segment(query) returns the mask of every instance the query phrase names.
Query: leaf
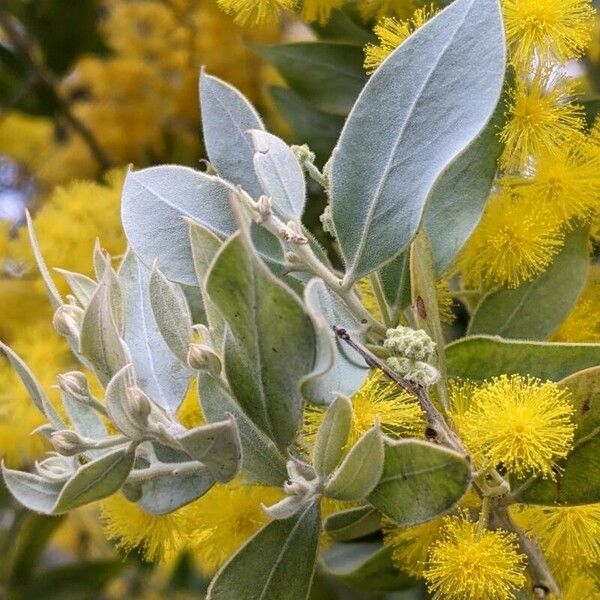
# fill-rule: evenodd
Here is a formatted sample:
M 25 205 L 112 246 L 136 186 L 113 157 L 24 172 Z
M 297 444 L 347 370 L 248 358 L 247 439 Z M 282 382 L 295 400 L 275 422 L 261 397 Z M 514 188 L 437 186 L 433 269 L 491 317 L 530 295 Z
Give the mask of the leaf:
M 361 506 L 334 513 L 328 516 L 324 524 L 324 532 L 331 538 L 336 541 L 348 541 L 366 536 L 376 532 L 381 528 L 381 515 L 377 510 L 370 506 Z
M 131 448 L 123 448 L 111 452 L 80 467 L 63 488 L 53 510 L 53 514 L 59 514 L 107 497 L 117 491 L 124 483 L 133 467 L 136 452 Z
M 393 322 L 397 322 L 402 311 L 410 305 L 411 299 L 411 287 L 409 261 L 409 252 L 405 251 L 393 259 L 381 268 L 377 273 L 385 299 L 390 309 Z
M 200 79 L 200 99 L 203 135 L 205 147 L 210 161 L 223 178 L 235 185 L 240 184 L 244 190 L 256 199 L 261 193 L 261 187 L 253 168 L 254 147 L 247 133 L 250 130 L 264 130 L 264 126 L 260 117 L 252 105 L 239 91 L 229 84 L 213 76 L 209 75 L 203 69 Z
M 325 492 L 327 496 L 346 501 L 356 501 L 365 499 L 373 490 L 378 483 L 382 474 L 384 466 L 384 446 L 383 437 L 379 425 L 377 425 L 366 432 L 349 451 L 342 462 L 328 479 L 325 485 Z
M 232 479 L 239 469 L 241 459 L 240 442 L 239 435 L 235 419 L 231 415 L 228 420 L 195 427 L 177 438 L 179 443 L 189 456 L 193 459 L 203 463 L 209 470 L 215 479 L 220 482 L 226 482 Z
M 471 336 L 446 345 L 446 356 L 448 376 L 482 380 L 503 374 L 527 374 L 540 379 L 557 381 L 575 372 L 600 364 L 600 344 L 585 344 L 530 342 L 522 340 L 505 340 L 499 337 L 487 336 Z
M 186 304 L 184 309 L 181 304 L 186 302 L 180 291 L 178 296 L 169 282 L 161 280 L 155 269 L 152 273 L 132 252 L 128 252 L 119 271 L 119 278 L 124 292 L 126 321 L 124 336 L 134 366 L 138 384 L 153 401 L 166 410 L 174 414 L 180 405 L 187 390 L 191 374 L 190 369 L 171 350 L 156 319 L 152 304 L 153 296 L 156 312 L 160 315 L 164 330 L 168 329 L 172 344 L 181 341 L 177 336 L 188 332 L 188 343 L 181 342 L 185 347 L 185 356 L 191 339 L 191 318 Z M 184 331 L 173 331 L 173 328 Z
M 306 600 L 308 595 L 315 567 L 320 528 L 319 508 L 315 502 L 289 519 L 272 521 L 265 526 L 240 549 L 222 568 L 213 579 L 208 591 L 207 600 L 231 600 L 238 597 L 247 600 Z
M 144 425 L 139 423 L 133 419 L 127 407 L 129 401 L 127 397 L 127 388 L 135 384 L 135 378 L 132 366 L 128 364 L 114 375 L 106 387 L 105 396 L 105 405 L 109 418 L 118 430 L 122 432 L 125 436 L 133 440 L 143 440 L 146 436 L 146 429 Z
M 471 477 L 469 464 L 465 458 L 453 451 L 427 442 L 416 440 L 386 440 L 384 469 L 379 483 L 369 497 L 369 502 L 398 525 L 406 527 L 427 521 L 448 511 L 468 490 Z
M 307 142 L 316 155 L 316 163 L 321 166 L 327 161 L 336 143 L 344 123 L 344 118 L 337 115 L 332 115 L 318 110 L 291 90 L 283 87 L 271 86 L 269 90 L 277 111 L 289 125 L 293 133 L 293 141 L 299 144 Z
M 60 274 L 61 274 L 68 284 L 75 297 L 84 309 L 88 305 L 97 287 L 97 283 L 90 278 L 82 274 L 58 268 L 53 269 Z
M 334 543 L 323 556 L 322 563 L 325 572 L 339 580 L 351 589 L 369 592 L 381 592 L 403 590 L 417 585 L 417 580 L 398 570 L 395 566 L 392 558 L 393 548 L 389 546 L 383 546 L 381 542 L 370 542 Z
M 30 510 L 47 515 L 52 514 L 53 509 L 63 487 L 63 483 L 59 483 L 49 482 L 38 475 L 31 473 L 15 470 L 8 469 L 2 464 L 2 472 L 5 484 L 8 489 L 17 501 Z
M 217 422 L 226 418 L 229 413 L 236 419 L 242 448 L 242 478 L 248 483 L 253 483 L 276 486 L 281 486 L 288 477 L 284 458 L 275 445 L 248 417 L 231 397 L 225 388 L 223 382 L 206 372 L 200 372 L 198 376 L 198 385 L 200 401 L 203 413 L 208 422 Z
M 112 270 L 107 267 L 97 288 L 84 313 L 81 326 L 80 341 L 80 353 L 88 360 L 101 383 L 106 386 L 113 375 L 129 362 L 128 352 L 120 333 L 119 325 L 123 317 L 114 311 L 115 296 L 121 296 L 120 285 Z
M 353 20 L 347 12 L 342 10 L 333 10 L 329 18 L 326 23 L 313 22 L 309 25 L 321 40 L 337 40 L 357 44 L 361 46 L 371 42 L 377 42 L 376 36 L 359 21 Z
M 229 196 L 235 190 L 222 179 L 185 167 L 169 165 L 162 165 L 128 172 L 124 183 L 122 199 L 122 217 L 123 225 L 130 247 L 149 268 L 157 259 L 163 272 L 169 280 L 192 286 L 197 285 L 188 236 L 187 225 L 181 217 L 188 217 L 205 226 L 222 239 L 234 233 L 235 227 L 229 204 Z M 237 151 L 230 149 L 232 155 Z
M 206 291 L 205 281 L 211 264 L 222 244 L 220 239 L 207 228 L 197 223 L 189 221 L 189 235 L 193 259 L 197 282 L 202 298 L 210 331 L 219 354 L 222 353 L 223 344 L 225 332 L 225 322 L 217 307 L 214 304 Z
M 495 178 L 498 160 L 504 148 L 499 138 L 499 131 L 504 122 L 505 103 L 500 99 L 493 116 L 481 133 L 446 170 L 435 183 L 430 193 L 424 217 L 423 226 L 430 242 L 436 271 L 439 276 L 449 267 L 479 222 Z
M 226 335 L 224 354 L 225 371 L 235 397 L 246 414 L 272 439 L 282 447 L 292 442 L 300 423 L 303 402 L 299 392 L 299 381 L 312 369 L 315 349 L 315 336 L 311 321 L 299 299 L 282 283 L 273 276 L 256 255 L 254 248 L 237 233 L 224 244 L 214 261 L 206 282 L 206 287 L 210 297 L 217 306 L 228 323 L 229 329 Z
M 492 114 L 500 95 L 505 69 L 505 52 L 502 20 L 498 0 L 456 0 L 418 30 L 390 55 L 371 77 L 361 93 L 347 120 L 334 153 L 331 174 L 332 212 L 339 244 L 347 269 L 345 280 L 346 285 L 380 267 L 407 247 L 417 231 L 432 186 L 448 166 L 482 130 Z
M 357 97 L 367 80 L 363 67 L 363 48 L 355 43 L 333 42 L 296 42 L 290 43 L 257 47 L 257 51 L 264 59 L 273 64 L 288 85 L 299 95 L 320 110 L 333 114 L 343 116 L 347 115 Z
M 154 264 L 148 283 L 150 303 L 156 324 L 164 341 L 172 353 L 187 368 L 187 355 L 189 344 L 193 341 L 192 328 L 192 317 L 186 297 L 180 286 L 169 281 Z
M 588 244 L 589 234 L 587 228 L 577 230 L 567 237 L 563 248 L 546 271 L 533 280 L 525 283 L 515 289 L 501 289 L 490 292 L 481 300 L 473 316 L 468 329 L 468 334 L 496 334 L 508 338 L 536 340 L 545 340 L 562 323 L 573 307 L 585 284 L 589 266 Z
M 549 505 L 558 504 L 578 505 L 600 502 L 600 367 L 595 367 L 575 373 L 560 381 L 558 385 L 569 392 L 575 409 L 574 420 L 576 425 L 574 447 L 565 460 L 560 461 L 553 480 L 540 478 L 526 484 L 519 495 L 517 490 L 523 482 L 513 482 L 513 488 L 520 502 Z
M 313 453 L 313 465 L 318 475 L 327 476 L 332 472 L 341 460 L 352 427 L 352 405 L 348 398 L 338 395 L 330 405 L 317 432 Z
M 24 361 L 9 347 L 0 341 L 0 350 L 6 357 L 18 375 L 26 389 L 29 396 L 39 410 L 48 420 L 55 430 L 62 429 L 65 427 L 62 419 L 54 408 L 51 402 L 45 393 L 40 383 Z
M 259 130 L 251 130 L 249 134 L 254 144 L 255 152 L 253 161 L 256 174 L 260 182 L 264 194 L 271 198 L 275 212 L 286 221 L 293 220 L 300 221 L 303 212 L 306 199 L 306 184 L 302 167 L 288 145 L 275 135 Z
M 344 395 L 351 396 L 359 389 L 368 375 L 369 370 L 361 356 L 346 345 L 341 345 L 333 332 L 332 325 L 345 328 L 354 339 L 366 343 L 365 330 L 340 298 L 329 291 L 323 281 L 314 277 L 306 286 L 304 292 L 305 303 L 317 330 L 317 346 L 315 370 L 302 385 L 302 393 L 307 400 L 316 404 L 328 404 L 332 401 L 334 392 Z

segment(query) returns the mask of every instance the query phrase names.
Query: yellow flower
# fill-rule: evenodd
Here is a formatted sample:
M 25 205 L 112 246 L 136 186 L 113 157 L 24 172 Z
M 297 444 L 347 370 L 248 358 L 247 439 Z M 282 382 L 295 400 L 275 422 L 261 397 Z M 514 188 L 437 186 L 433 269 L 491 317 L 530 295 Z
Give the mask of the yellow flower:
M 358 7 L 362 18 L 366 21 L 376 18 L 377 19 L 387 16 L 394 15 L 400 18 L 405 18 L 410 16 L 417 7 L 418 2 L 414 0 L 359 0 Z
M 508 169 L 525 168 L 533 158 L 537 158 L 544 153 L 558 154 L 561 149 L 568 146 L 578 137 L 583 125 L 582 109 L 569 101 L 574 93 L 573 84 L 564 77 L 547 71 L 538 71 L 530 82 L 517 79 L 515 88 L 510 93 L 508 103 L 507 122 L 500 135 L 505 147 L 501 160 L 502 165 Z
M 180 423 L 189 429 L 201 425 L 205 423 L 204 417 L 201 410 L 199 402 L 198 388 L 194 379 L 191 383 L 187 393 L 180 407 L 179 407 L 177 415 Z
M 378 44 L 367 44 L 365 47 L 365 55 L 364 68 L 368 74 L 373 73 L 382 62 L 414 32 L 435 15 L 438 11 L 431 5 L 416 10 L 413 14 L 411 18 L 401 21 L 393 17 L 383 17 L 377 24 L 373 30 L 378 39 Z
M 520 476 L 531 474 L 552 476 L 552 469 L 557 459 L 565 457 L 571 449 L 575 427 L 572 421 L 573 408 L 569 402 L 568 392 L 561 390 L 554 382 L 542 382 L 534 378 L 517 375 L 508 376 L 504 375 L 485 382 L 473 391 L 471 404 L 460 423 L 462 437 L 476 463 L 484 467 L 492 467 L 501 464 L 510 472 Z
M 219 7 L 229 14 L 235 15 L 234 21 L 242 25 L 249 23 L 260 25 L 276 21 L 281 11 L 294 8 L 297 0 L 218 0 Z
M 329 19 L 332 11 L 341 8 L 343 4 L 343 0 L 303 0 L 301 16 L 305 21 L 310 22 L 316 21 L 324 25 Z
M 546 556 L 553 562 L 571 569 L 600 564 L 600 504 L 591 504 L 576 506 L 554 507 L 545 507 L 520 505 L 512 510 L 515 519 L 518 525 L 537 538 Z
M 155 561 L 163 562 L 169 560 L 185 547 L 194 528 L 193 520 L 196 516 L 196 502 L 165 515 L 152 515 L 145 512 L 138 504 L 128 501 L 120 492 L 100 502 L 101 514 L 105 535 L 116 543 L 118 549 L 126 553 L 136 550 L 140 551 L 143 558 L 148 561 Z
M 352 425 L 347 446 L 349 448 L 369 429 L 373 426 L 375 420 L 379 418 L 383 432 L 392 437 L 422 437 L 426 426 L 422 411 L 414 396 L 410 394 L 382 376 L 378 371 L 369 376 L 360 389 L 352 396 L 353 412 Z M 310 449 L 314 444 L 318 429 L 325 413 L 325 408 L 308 405 L 305 410 L 304 423 L 302 438 Z
M 565 580 L 559 577 L 559 585 L 561 592 L 560 596 L 558 600 L 600 600 L 600 585 L 597 579 L 591 575 L 586 573 L 581 572 L 579 573 L 569 573 L 570 577 Z M 555 598 L 555 596 L 550 597 Z
M 429 589 L 435 600 L 480 600 L 487 598 L 498 600 L 512 600 L 515 593 L 525 584 L 524 567 L 524 556 L 518 553 L 516 535 L 499 530 L 493 531 L 485 530 L 480 532 L 477 524 L 469 521 L 464 515 L 457 517 L 444 517 L 439 540 L 433 544 L 424 574 Z
M 559 225 L 551 215 L 544 213 L 531 197 L 517 196 L 508 186 L 503 186 L 490 197 L 481 221 L 463 250 L 457 262 L 458 271 L 462 271 L 464 284 L 477 287 L 482 283 L 486 286 L 505 285 L 516 288 L 522 283 L 530 280 L 545 270 L 563 245 L 564 237 Z
M 512 52 L 512 59 L 515 64 L 525 67 L 537 60 L 544 62 L 558 61 L 563 62 L 581 55 L 590 42 L 594 16 L 594 10 L 590 0 L 503 0 L 504 19 L 508 45 Z
M 600 266 L 592 264 L 586 285 L 574 308 L 559 328 L 552 336 L 552 341 L 573 342 L 600 342 Z
M 584 138 L 574 136 L 569 145 L 555 152 L 543 152 L 538 155 L 535 167 L 535 173 L 531 179 L 520 180 L 522 184 L 527 186 L 533 199 L 552 214 L 560 221 L 568 221 L 575 218 L 582 219 L 589 219 L 591 215 L 600 208 L 600 148 L 586 142 Z
M 270 505 L 282 499 L 283 491 L 277 488 L 240 484 L 237 480 L 224 485 L 216 485 L 206 494 L 194 503 L 194 514 L 191 525 L 195 528 L 190 537 L 194 555 L 200 568 L 208 574 L 213 574 L 238 549 L 269 520 L 261 509 L 261 504 Z

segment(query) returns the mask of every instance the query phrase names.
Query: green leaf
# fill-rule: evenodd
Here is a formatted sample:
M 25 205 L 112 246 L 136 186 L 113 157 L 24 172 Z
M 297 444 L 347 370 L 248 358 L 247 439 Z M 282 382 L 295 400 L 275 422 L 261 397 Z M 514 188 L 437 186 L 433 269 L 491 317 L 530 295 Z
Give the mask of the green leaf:
M 309 373 L 313 366 L 315 350 L 315 335 L 311 321 L 299 299 L 263 265 L 250 242 L 238 233 L 226 242 L 215 259 L 206 283 L 207 292 L 228 323 L 224 354 L 225 371 L 235 397 L 246 414 L 272 439 L 282 446 L 286 446 L 293 441 L 300 423 L 303 403 L 299 390 L 300 380 Z
M 128 172 L 124 184 L 122 198 L 122 220 L 124 229 L 131 248 L 146 265 L 151 266 L 156 259 L 161 269 L 169 280 L 192 286 L 197 285 L 188 236 L 187 225 L 181 217 L 188 217 L 207 227 L 222 239 L 234 233 L 235 227 L 229 203 L 230 194 L 234 191 L 233 187 L 221 179 L 186 167 L 169 165 L 162 165 Z M 234 155 L 237 150 L 234 146 L 229 151 Z
M 87 307 L 97 287 L 97 283 L 90 278 L 82 274 L 58 268 L 53 269 L 64 277 L 75 297 L 83 308 Z
M 402 311 L 410 305 L 411 299 L 410 264 L 409 263 L 409 252 L 405 251 L 393 259 L 381 268 L 377 273 L 385 299 L 390 309 L 393 322 L 397 322 Z
M 243 189 L 256 199 L 262 192 L 260 183 L 254 171 L 253 160 L 255 150 L 247 131 L 252 130 L 264 130 L 264 126 L 260 117 L 249 101 L 233 86 L 213 76 L 209 75 L 203 69 L 200 79 L 200 97 L 202 126 L 205 148 L 211 163 L 222 177 L 234 185 L 241 185 Z
M 239 432 L 242 449 L 242 478 L 248 483 L 253 483 L 276 486 L 281 486 L 288 477 L 284 458 L 275 445 L 248 417 L 237 403 L 231 398 L 222 381 L 205 372 L 200 372 L 198 376 L 198 385 L 200 401 L 203 413 L 208 422 L 215 422 L 223 420 L 229 414 L 233 415 L 236 420 Z
M 397 569 L 392 558 L 393 549 L 389 546 L 385 547 L 379 542 L 356 542 L 354 543 L 334 543 L 322 558 L 322 564 L 325 572 L 333 576 L 353 590 L 360 590 L 368 592 L 382 592 L 402 590 L 415 586 L 418 581 Z
M 446 345 L 446 357 L 448 376 L 482 380 L 503 374 L 527 374 L 540 379 L 557 381 L 575 372 L 600 364 L 600 344 L 583 344 L 532 342 L 517 340 L 505 340 L 499 337 L 485 336 L 471 336 Z
M 15 499 L 31 511 L 48 515 L 52 514 L 54 507 L 62 489 L 64 483 L 49 482 L 38 475 L 31 473 L 15 470 L 8 469 L 2 464 L 2 472 L 5 484 L 8 489 Z
M 130 447 L 113 451 L 80 467 L 77 471 L 65 485 L 53 509 L 53 514 L 59 514 L 107 497 L 114 493 L 122 486 L 132 469 L 135 458 L 135 452 Z
M 539 478 L 524 485 L 520 494 L 517 490 L 525 482 L 514 482 L 513 487 L 520 502 L 549 505 L 558 504 L 578 505 L 600 502 L 600 367 L 594 367 L 573 374 L 559 382 L 560 387 L 570 392 L 575 411 L 574 420 L 576 425 L 574 447 L 565 460 L 560 461 L 553 480 Z
M 498 160 L 504 148 L 499 138 L 499 131 L 504 122 L 505 103 L 501 98 L 490 121 L 480 134 L 437 180 L 429 195 L 423 225 L 430 241 L 437 274 L 441 275 L 451 264 L 479 222 L 495 178 Z
M 353 508 L 331 514 L 326 520 L 324 524 L 324 532 L 335 541 L 348 541 L 364 537 L 378 531 L 381 527 L 381 515 L 377 510 L 370 506 Z
M 421 221 L 427 199 L 436 180 L 484 128 L 498 102 L 505 72 L 505 53 L 503 27 L 498 0 L 456 0 L 418 30 L 390 55 L 371 77 L 361 93 L 347 120 L 334 153 L 331 175 L 332 211 L 340 248 L 347 268 L 345 280 L 347 285 L 380 267 L 406 248 L 414 236 Z
M 152 273 L 132 252 L 128 252 L 119 271 L 119 277 L 124 294 L 125 304 L 125 325 L 124 340 L 129 351 L 139 385 L 154 402 L 166 410 L 174 414 L 183 400 L 192 374 L 186 363 L 173 353 L 161 331 L 166 330 L 169 335 L 179 341 L 178 334 L 182 336 L 187 332 L 188 343 L 182 342 L 185 347 L 185 356 L 192 337 L 191 320 L 185 299 L 180 289 L 178 296 L 173 289 L 174 285 L 159 276 L 155 268 Z M 162 327 L 158 324 L 155 314 L 160 315 Z M 156 311 L 152 305 L 153 297 Z
M 371 42 L 377 42 L 376 36 L 359 21 L 353 20 L 347 12 L 343 10 L 333 10 L 329 18 L 326 23 L 315 22 L 310 24 L 311 28 L 321 40 L 332 40 L 353 43 L 362 46 Z
M 508 338 L 536 340 L 545 340 L 562 323 L 573 307 L 585 284 L 589 265 L 588 244 L 589 234 L 587 229 L 577 229 L 567 237 L 563 248 L 546 271 L 533 280 L 525 283 L 515 289 L 501 289 L 490 292 L 481 300 L 474 313 L 468 329 L 468 334 L 496 334 Z
M 314 322 L 317 334 L 316 368 L 302 385 L 302 393 L 307 400 L 316 404 L 329 404 L 333 398 L 333 392 L 350 396 L 359 389 L 368 375 L 369 370 L 361 356 L 349 347 L 340 345 L 333 332 L 333 325 L 345 328 L 356 340 L 366 343 L 366 337 L 364 328 L 340 298 L 329 291 L 322 279 L 314 278 L 306 285 L 304 292 L 305 303 Z
M 143 440 L 146 436 L 146 428 L 132 417 L 128 407 L 127 389 L 135 384 L 135 377 L 132 365 L 127 365 L 116 373 L 106 387 L 105 394 L 105 406 L 109 417 L 116 428 L 129 438 L 133 440 Z
M 29 396 L 39 410 L 56 430 L 65 428 L 63 420 L 56 411 L 53 406 L 36 377 L 23 360 L 9 347 L 0 341 L 0 353 L 4 354 L 14 369 L 21 380 L 27 391 Z
M 253 142 L 255 150 L 254 159 L 254 168 L 261 185 L 264 194 L 271 198 L 274 210 L 284 221 L 295 220 L 299 222 L 302 216 L 306 199 L 304 172 L 296 157 L 288 145 L 275 135 L 259 130 L 251 130 L 249 134 Z
M 192 328 L 192 316 L 185 295 L 180 286 L 169 281 L 154 264 L 148 283 L 150 303 L 156 324 L 164 341 L 173 355 L 177 357 L 181 363 L 187 367 L 187 355 L 189 344 L 193 341 Z
M 467 491 L 471 480 L 470 465 L 464 457 L 453 451 L 427 442 L 416 440 L 386 440 L 384 469 L 379 483 L 368 499 L 370 503 L 400 526 L 406 527 L 427 521 L 450 510 Z
M 318 110 L 291 90 L 283 87 L 271 86 L 269 91 L 278 112 L 289 125 L 293 133 L 293 141 L 298 144 L 307 143 L 316 155 L 316 163 L 322 166 L 328 159 L 336 143 L 344 123 L 344 117 L 328 114 Z
M 313 453 L 313 465 L 317 473 L 322 476 L 328 476 L 340 462 L 351 430 L 352 422 L 352 404 L 346 397 L 338 395 L 330 405 L 317 432 Z
M 193 459 L 203 463 L 218 482 L 226 482 L 232 479 L 239 469 L 241 457 L 239 432 L 234 417 L 230 416 L 227 420 L 196 427 L 187 431 L 182 435 L 177 437 L 178 442 L 189 456 Z
M 217 574 L 210 585 L 207 600 L 231 600 L 239 598 L 246 600 L 307 600 L 315 567 L 320 529 L 319 507 L 315 502 L 289 519 L 272 521 L 265 526 L 241 548 Z
M 121 336 L 120 327 L 124 317 L 115 310 L 115 304 L 120 303 L 114 299 L 121 296 L 120 284 L 111 268 L 107 267 L 84 313 L 81 326 L 80 341 L 80 353 L 90 364 L 101 383 L 106 386 L 114 374 L 130 362 L 127 349 Z
M 357 97 L 367 80 L 363 67 L 363 48 L 355 43 L 331 42 L 296 42 L 292 43 L 257 47 L 257 51 L 264 59 L 273 64 L 288 85 L 299 95 L 318 109 L 328 113 L 343 116 L 347 115 Z
M 327 496 L 346 501 L 356 501 L 365 499 L 374 489 L 381 477 L 384 466 L 384 440 L 378 424 L 367 431 L 352 447 L 341 463 L 326 481 L 324 490 Z

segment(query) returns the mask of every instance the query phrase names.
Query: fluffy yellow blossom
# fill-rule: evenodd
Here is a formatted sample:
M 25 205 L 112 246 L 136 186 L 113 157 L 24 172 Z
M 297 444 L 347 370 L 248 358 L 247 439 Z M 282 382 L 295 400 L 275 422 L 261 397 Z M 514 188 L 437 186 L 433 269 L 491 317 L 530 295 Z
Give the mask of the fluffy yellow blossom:
M 482 220 L 465 246 L 458 260 L 457 267 L 462 273 L 465 285 L 477 287 L 481 284 L 489 287 L 497 285 L 506 285 L 510 287 L 517 287 L 522 283 L 530 280 L 545 270 L 563 245 L 564 235 L 560 229 L 560 225 L 551 215 L 544 213 L 529 196 L 518 196 L 509 188 L 502 186 L 488 201 Z
M 180 423 L 187 428 L 191 428 L 196 427 L 205 423 L 204 417 L 201 410 L 199 402 L 198 389 L 195 381 L 193 379 L 181 405 L 178 410 L 177 415 Z
M 373 30 L 378 39 L 378 44 L 367 44 L 365 47 L 365 56 L 364 67 L 367 73 L 370 74 L 375 71 L 383 61 L 415 31 L 435 15 L 437 10 L 431 5 L 416 10 L 410 18 L 405 20 L 400 21 L 393 17 L 384 17 L 376 25 Z
M 272 505 L 283 498 L 282 490 L 270 487 L 243 485 L 235 480 L 225 485 L 217 485 L 201 498 L 193 503 L 194 508 L 193 525 L 195 529 L 191 537 L 193 553 L 200 568 L 207 574 L 213 574 L 239 548 L 267 522 L 268 518 L 262 510 L 261 505 Z
M 164 515 L 152 515 L 146 512 L 137 504 L 127 500 L 123 494 L 119 492 L 101 502 L 100 507 L 105 535 L 116 543 L 118 549 L 126 553 L 136 550 L 140 551 L 144 559 L 148 561 L 168 561 L 187 545 L 190 536 L 195 527 L 194 520 L 196 516 L 196 502 Z
M 508 376 L 504 375 L 485 382 L 474 389 L 470 406 L 460 423 L 462 438 L 476 463 L 484 467 L 492 467 L 501 464 L 510 472 L 518 476 L 533 474 L 552 476 L 552 468 L 557 460 L 566 456 L 571 449 L 575 427 L 572 421 L 573 409 L 569 401 L 568 393 L 552 382 L 542 382 L 534 378 L 517 375 Z
M 554 61 L 563 62 L 581 55 L 590 42 L 594 16 L 594 10 L 590 0 L 503 0 L 504 18 L 507 40 L 513 61 L 516 65 L 525 67 L 531 65 L 536 59 L 543 62 Z
M 360 14 L 365 21 L 373 19 L 379 19 L 388 16 L 393 15 L 400 18 L 407 18 L 414 12 L 420 2 L 413 0 L 359 0 L 358 5 Z
M 362 386 L 351 398 L 353 407 L 352 425 L 347 447 L 351 447 L 364 433 L 374 425 L 375 420 L 379 418 L 382 430 L 385 434 L 395 438 L 415 436 L 422 437 L 426 427 L 424 418 L 421 408 L 413 396 L 377 372 L 370 375 Z M 314 444 L 318 429 L 323 419 L 325 412 L 325 408 L 308 405 L 305 410 L 304 423 L 302 438 L 310 449 Z
M 505 147 L 501 160 L 502 165 L 507 169 L 524 168 L 534 159 L 543 154 L 558 154 L 561 149 L 570 146 L 573 141 L 577 139 L 583 126 L 582 108 L 570 101 L 574 92 L 573 83 L 563 77 L 542 69 L 528 82 L 518 78 L 515 87 L 509 95 L 507 116 L 508 120 L 500 135 Z
M 341 8 L 343 5 L 343 0 L 303 0 L 302 5 L 302 10 L 301 15 L 304 20 L 308 22 L 312 22 L 316 21 L 324 25 L 329 19 L 332 11 Z
M 546 556 L 554 563 L 570 569 L 600 564 L 600 504 L 591 504 L 576 506 L 554 507 L 528 506 L 522 505 L 512 510 L 514 517 L 519 525 L 538 540 Z
M 552 337 L 552 341 L 573 342 L 600 342 L 600 266 L 592 264 L 586 285 L 574 308 Z
M 593 576 L 583 572 L 569 574 L 571 575 L 563 582 L 563 578 L 559 578 L 559 585 L 561 592 L 559 600 L 600 600 L 600 582 Z M 554 599 L 556 596 L 550 596 Z
M 512 600 L 515 593 L 525 584 L 524 567 L 524 556 L 517 551 L 517 540 L 516 535 L 499 530 L 493 531 L 485 530 L 480 532 L 477 524 L 469 521 L 464 515 L 456 517 L 444 517 L 439 539 L 433 544 L 424 574 L 429 589 L 434 600 L 480 600 L 487 598 L 498 600 Z
M 42 117 L 37 117 L 16 112 L 12 112 L 0 117 L 0 154 L 9 156 L 30 169 L 36 169 L 43 161 L 48 159 L 48 149 L 52 144 L 54 133 L 54 126 L 50 119 Z
M 543 210 L 547 210 L 560 221 L 588 219 L 600 209 L 600 148 L 587 142 L 583 137 L 574 136 L 570 145 L 555 152 L 543 152 L 536 157 L 535 173 L 531 179 L 524 180 L 534 201 L 540 204 Z
M 275 22 L 283 10 L 295 8 L 296 0 L 217 0 L 220 7 L 228 14 L 235 15 L 234 22 L 244 25 L 249 23 L 260 25 L 267 23 Z

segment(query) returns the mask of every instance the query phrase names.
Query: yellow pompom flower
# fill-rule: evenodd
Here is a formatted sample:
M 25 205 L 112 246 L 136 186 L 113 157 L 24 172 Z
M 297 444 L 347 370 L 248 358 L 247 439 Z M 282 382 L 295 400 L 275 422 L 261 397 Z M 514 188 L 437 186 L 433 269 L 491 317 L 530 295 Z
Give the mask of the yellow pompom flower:
M 536 60 L 547 62 L 557 61 L 562 62 L 578 57 L 583 53 L 590 42 L 594 16 L 594 10 L 590 0 L 503 0 L 504 18 L 507 40 L 515 64 L 521 67 L 529 66 Z
M 600 600 L 600 583 L 596 578 L 589 574 L 581 572 L 579 573 L 571 573 L 569 578 L 564 581 L 559 577 L 559 585 L 561 592 L 559 600 Z M 556 596 L 550 596 L 554 599 Z
M 190 504 L 171 513 L 163 515 L 152 515 L 146 512 L 137 504 L 127 500 L 123 494 L 119 492 L 101 502 L 100 506 L 104 532 L 107 537 L 115 542 L 118 549 L 126 554 L 137 549 L 145 560 L 164 562 L 172 558 L 185 547 L 194 528 L 193 520 L 196 516 L 195 503 Z
M 517 375 L 508 376 L 503 375 L 485 382 L 476 388 L 473 392 L 470 408 L 466 411 L 460 425 L 462 438 L 476 463 L 485 468 L 502 464 L 509 472 L 519 476 L 534 474 L 549 477 L 553 475 L 552 469 L 558 459 L 565 457 L 572 447 L 575 427 L 572 421 L 573 410 L 567 391 L 560 389 L 554 382 L 543 382 L 534 378 Z
M 502 186 L 489 200 L 481 221 L 462 251 L 457 263 L 457 269 L 462 272 L 464 284 L 476 287 L 482 284 L 488 287 L 502 285 L 517 287 L 522 283 L 530 280 L 545 270 L 563 245 L 564 235 L 560 229 L 560 224 L 550 215 L 543 212 L 531 197 L 517 196 L 508 186 Z
M 245 25 L 249 23 L 259 25 L 275 22 L 278 18 L 281 11 L 293 9 L 296 4 L 296 0 L 217 0 L 220 8 L 229 14 L 235 15 L 234 21 L 241 25 Z
M 556 507 L 526 506 L 522 505 L 511 509 L 517 524 L 538 540 L 545 554 L 553 563 L 571 569 L 575 567 L 590 566 L 600 563 L 600 503 L 587 505 Z
M 216 485 L 206 494 L 194 503 L 194 512 L 192 524 L 195 528 L 190 539 L 194 556 L 200 568 L 207 574 L 211 575 L 227 561 L 231 555 L 264 525 L 269 521 L 260 504 L 271 505 L 281 500 L 284 494 L 281 489 L 254 485 L 243 485 L 236 480 L 224 485 Z
M 519 553 L 517 539 L 514 534 L 498 530 L 492 531 L 488 530 L 480 531 L 477 524 L 470 521 L 463 515 L 456 517 L 444 517 L 440 533 L 440 538 L 433 544 L 424 573 L 425 580 L 434 600 L 480 600 L 487 598 L 498 600 L 512 600 L 515 593 L 527 582 L 524 573 L 524 556 Z
M 517 79 L 515 88 L 511 91 L 508 101 L 507 122 L 499 135 L 505 146 L 500 163 L 507 169 L 523 169 L 533 160 L 543 154 L 558 154 L 561 148 L 568 147 L 579 137 L 583 125 L 582 108 L 570 102 L 574 92 L 573 83 L 562 76 L 554 75 L 548 71 L 538 71 L 530 82 Z
M 352 397 L 353 413 L 352 424 L 347 447 L 349 448 L 368 430 L 374 425 L 376 418 L 380 420 L 382 431 L 387 435 L 394 438 L 405 437 L 422 437 L 426 427 L 424 416 L 422 411 L 414 396 L 410 394 L 382 376 L 378 371 L 369 376 L 361 387 Z M 323 407 L 309 405 L 305 408 L 304 423 L 302 434 L 302 439 L 309 448 L 313 447 L 319 427 L 326 411 Z
M 437 10 L 431 5 L 416 10 L 410 18 L 405 20 L 400 21 L 393 17 L 383 17 L 372 30 L 379 40 L 377 44 L 367 44 L 365 47 L 365 58 L 364 65 L 365 71 L 369 74 L 373 73 L 388 56 L 405 41 L 408 37 L 436 14 Z
M 552 336 L 552 341 L 571 342 L 585 342 L 600 343 L 600 265 L 591 265 L 586 286 L 573 309 L 559 328 Z
M 589 219 L 592 214 L 600 208 L 600 148 L 586 142 L 582 135 L 580 139 L 574 136 L 572 142 L 566 147 L 554 152 L 543 152 L 537 157 L 534 176 L 528 180 L 521 180 L 529 188 L 532 198 L 552 214 L 560 221 L 568 221 L 574 219 Z

